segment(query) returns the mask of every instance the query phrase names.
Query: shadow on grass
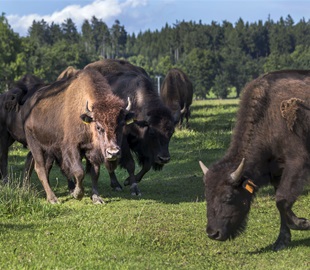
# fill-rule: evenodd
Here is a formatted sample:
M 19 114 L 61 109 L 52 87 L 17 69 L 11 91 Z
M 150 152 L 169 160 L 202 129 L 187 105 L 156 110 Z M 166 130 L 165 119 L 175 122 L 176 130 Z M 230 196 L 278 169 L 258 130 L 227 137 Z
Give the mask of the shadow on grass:
M 302 246 L 305 247 L 310 247 L 310 238 L 305 238 L 307 239 L 297 240 L 292 240 L 290 244 L 288 245 L 287 249 L 292 249 L 297 248 Z M 248 254 L 252 255 L 257 254 L 261 254 L 269 252 L 277 252 L 273 250 L 273 244 L 271 244 L 263 248 L 256 250 L 257 251 L 248 252 Z M 282 251 L 277 251 L 280 252 Z

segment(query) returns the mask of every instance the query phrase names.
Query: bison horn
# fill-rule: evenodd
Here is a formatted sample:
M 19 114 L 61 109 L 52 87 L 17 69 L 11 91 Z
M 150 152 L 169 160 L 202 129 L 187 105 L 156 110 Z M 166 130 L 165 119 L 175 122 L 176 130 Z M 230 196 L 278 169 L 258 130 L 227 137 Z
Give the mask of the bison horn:
M 185 102 L 184 106 L 181 111 L 181 114 L 184 114 L 186 110 L 186 104 Z
M 236 170 L 230 175 L 233 181 L 233 183 L 235 183 L 239 181 L 241 177 L 244 167 L 244 165 L 245 159 L 243 158 L 240 164 Z
M 86 101 L 86 112 L 89 113 L 91 112 L 88 107 L 88 101 Z
M 208 168 L 206 167 L 202 161 L 199 161 L 199 163 L 204 175 L 208 172 Z
M 130 99 L 128 96 L 127 101 L 128 99 L 128 104 L 126 108 L 127 111 L 130 111 L 132 106 L 132 104 Z

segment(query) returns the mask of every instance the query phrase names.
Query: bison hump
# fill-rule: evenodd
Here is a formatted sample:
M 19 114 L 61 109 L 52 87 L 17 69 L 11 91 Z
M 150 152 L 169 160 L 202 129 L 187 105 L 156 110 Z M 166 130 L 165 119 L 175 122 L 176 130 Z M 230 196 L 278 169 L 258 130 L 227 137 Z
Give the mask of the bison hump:
M 300 99 L 296 98 L 290 98 L 292 99 L 282 101 L 281 104 L 280 109 L 282 117 L 286 120 L 287 126 L 290 131 L 293 131 L 293 127 L 297 118 L 297 112 L 299 108 L 299 104 L 305 103 L 304 102 L 304 101 Z

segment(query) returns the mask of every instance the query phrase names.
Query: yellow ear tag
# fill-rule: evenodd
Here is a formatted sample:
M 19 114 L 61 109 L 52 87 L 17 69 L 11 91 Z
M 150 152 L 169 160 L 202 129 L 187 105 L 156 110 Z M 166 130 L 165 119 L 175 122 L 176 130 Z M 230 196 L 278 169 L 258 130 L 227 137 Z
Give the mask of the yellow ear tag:
M 253 186 L 252 186 L 248 184 L 246 184 L 245 187 L 245 189 L 251 193 L 251 195 L 254 191 L 254 190 Z
M 134 119 L 132 118 L 130 120 L 129 118 L 126 122 L 126 125 L 128 125 L 134 122 Z

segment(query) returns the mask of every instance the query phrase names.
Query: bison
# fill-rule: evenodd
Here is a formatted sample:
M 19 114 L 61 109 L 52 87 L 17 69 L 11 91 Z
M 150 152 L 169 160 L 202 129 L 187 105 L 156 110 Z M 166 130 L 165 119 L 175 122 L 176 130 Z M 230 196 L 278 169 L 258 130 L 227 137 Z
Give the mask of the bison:
M 2 178 L 4 182 L 7 182 L 8 175 L 7 174 L 8 155 L 9 147 L 13 144 L 14 140 L 19 142 L 26 146 L 26 140 L 22 122 L 21 121 L 21 117 L 20 108 L 29 97 L 31 97 L 36 90 L 46 85 L 41 79 L 33 75 L 26 74 L 17 82 L 14 87 L 7 92 L 0 95 L 0 179 Z
M 122 154 L 119 165 L 128 171 L 129 177 L 125 180 L 124 185 L 130 185 L 131 195 L 139 195 L 140 191 L 137 184 L 150 169 L 159 170 L 170 161 L 169 144 L 171 138 L 174 132 L 174 121 L 171 112 L 162 102 L 157 92 L 154 88 L 151 80 L 144 69 L 133 65 L 126 61 L 122 60 L 108 60 L 104 60 L 89 64 L 83 69 L 94 69 L 100 72 L 108 81 L 111 86 L 113 93 L 125 101 L 129 95 L 132 103 L 132 109 L 135 114 L 135 120 L 132 125 L 126 126 L 124 138 L 122 145 Z M 110 173 L 111 185 L 114 189 L 123 189 L 117 180 L 115 173 Z M 135 176 L 135 162 L 131 152 L 135 153 L 142 168 Z
M 99 175 L 100 164 L 107 160 L 110 170 L 115 170 L 121 151 L 120 147 L 123 135 L 123 128 L 126 122 L 132 115 L 125 106 L 125 102 L 113 94 L 110 87 L 102 75 L 94 70 L 82 70 L 68 78 L 57 81 L 52 84 L 37 91 L 31 98 L 27 99 L 21 110 L 27 144 L 35 161 L 35 169 L 46 193 L 48 203 L 58 203 L 57 198 L 49 185 L 48 174 L 54 160 L 59 164 L 63 173 L 69 178 L 75 178 L 75 188 L 71 195 L 80 200 L 84 194 L 84 189 L 82 183 L 84 176 L 84 171 L 81 158 L 86 157 L 91 165 L 91 172 L 93 183 L 93 201 L 102 203 L 97 190 L 97 182 Z
M 167 107 L 171 109 L 173 115 L 175 120 L 175 124 L 180 124 L 178 125 L 182 127 L 184 116 L 186 120 L 186 126 L 188 125 L 188 121 L 190 114 L 190 107 L 192 103 L 193 95 L 193 86 L 187 75 L 181 70 L 176 68 L 174 68 L 169 70 L 164 80 L 160 90 L 160 95 L 163 102 Z
M 287 247 L 291 240 L 291 230 L 310 230 L 310 221 L 304 218 L 297 217 L 293 212 L 292 207 L 297 198 L 302 192 L 309 178 L 310 164 L 310 71 L 279 71 L 265 74 L 249 83 L 244 89 L 241 97 L 239 110 L 229 149 L 223 158 L 208 168 L 200 161 L 200 165 L 204 174 L 205 192 L 207 207 L 207 235 L 212 239 L 224 241 L 228 239 L 232 239 L 239 235 L 245 228 L 247 219 L 251 204 L 258 189 L 264 185 L 271 184 L 275 190 L 275 198 L 281 221 L 280 232 L 272 248 L 277 251 Z

